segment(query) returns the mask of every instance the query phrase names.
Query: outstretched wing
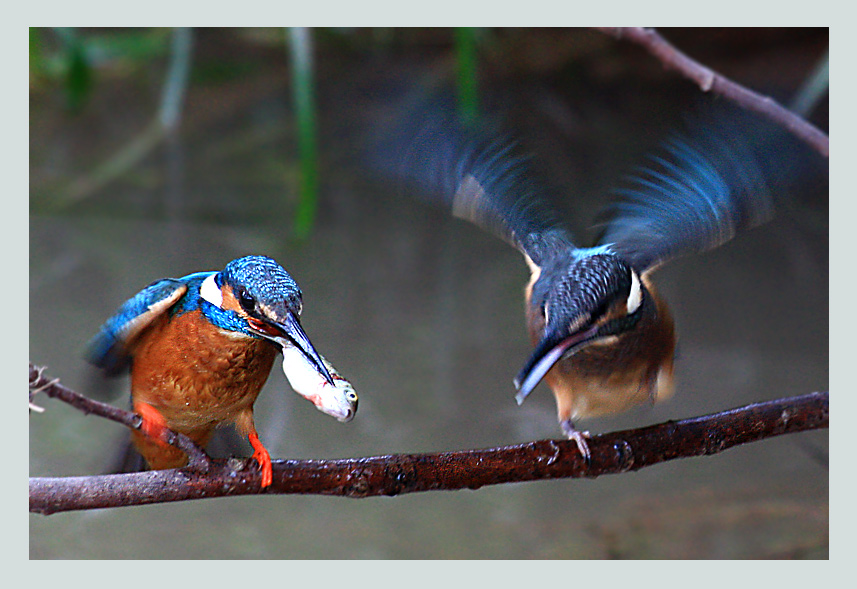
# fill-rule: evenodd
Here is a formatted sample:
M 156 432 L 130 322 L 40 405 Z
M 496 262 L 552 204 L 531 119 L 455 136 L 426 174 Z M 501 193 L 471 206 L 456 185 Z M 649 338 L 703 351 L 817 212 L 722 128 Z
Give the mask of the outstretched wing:
M 640 272 L 651 270 L 676 257 L 712 249 L 732 239 L 738 232 L 766 222 L 774 214 L 774 197 L 797 179 L 801 168 L 793 139 L 745 116 L 712 116 L 706 124 L 694 123 L 689 133 L 674 136 L 666 142 L 661 153 L 651 157 L 651 165 L 638 171 L 618 193 L 623 198 L 608 211 L 611 216 L 599 241 L 623 257 Z
M 168 311 L 188 290 L 187 283 L 174 279 L 163 279 L 153 283 L 123 304 L 115 314 L 102 325 L 98 333 L 89 343 L 86 355 L 88 361 L 112 375 L 118 374 L 129 366 L 131 358 L 131 352 L 135 339 L 156 319 Z
M 557 242 L 571 244 L 571 236 L 560 224 L 558 218 L 546 200 L 546 191 L 530 168 L 528 158 L 518 153 L 514 141 L 489 132 L 484 127 L 478 129 L 465 126 L 453 114 L 423 120 L 404 132 L 400 131 L 394 142 L 397 146 L 386 152 L 399 162 L 394 166 L 385 166 L 393 175 L 416 187 L 418 193 L 425 199 L 449 211 L 455 216 L 472 222 L 513 245 L 539 265 L 546 248 L 554 247 Z

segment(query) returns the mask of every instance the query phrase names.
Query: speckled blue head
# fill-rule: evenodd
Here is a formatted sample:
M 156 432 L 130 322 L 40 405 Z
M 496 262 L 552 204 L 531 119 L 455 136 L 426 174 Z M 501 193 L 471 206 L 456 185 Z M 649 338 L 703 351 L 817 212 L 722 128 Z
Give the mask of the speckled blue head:
M 252 314 L 259 313 L 277 322 L 285 321 L 289 313 L 299 316 L 302 310 L 302 293 L 294 279 L 274 260 L 265 256 L 253 255 L 236 259 L 228 263 L 222 272 L 216 276 L 215 281 L 219 287 L 230 286 L 234 295 L 245 311 Z

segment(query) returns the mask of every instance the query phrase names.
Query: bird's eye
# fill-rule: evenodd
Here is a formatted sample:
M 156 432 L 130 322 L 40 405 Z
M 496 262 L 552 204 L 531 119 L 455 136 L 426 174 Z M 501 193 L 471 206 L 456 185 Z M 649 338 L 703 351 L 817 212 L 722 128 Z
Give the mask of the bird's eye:
M 242 308 L 248 313 L 254 309 L 255 305 L 255 301 L 252 296 L 251 297 L 247 291 L 242 289 L 238 293 L 238 301 Z

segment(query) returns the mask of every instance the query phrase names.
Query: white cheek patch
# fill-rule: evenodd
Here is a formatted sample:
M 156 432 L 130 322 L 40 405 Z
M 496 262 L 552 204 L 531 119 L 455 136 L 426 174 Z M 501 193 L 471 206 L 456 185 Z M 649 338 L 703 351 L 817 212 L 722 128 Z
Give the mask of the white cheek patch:
M 202 298 L 218 308 L 222 308 L 223 299 L 221 290 L 217 285 L 215 281 L 215 274 L 212 274 L 204 280 L 200 287 L 200 295 Z
M 628 314 L 632 313 L 638 309 L 641 303 L 642 295 L 640 280 L 637 274 L 634 270 L 631 270 L 631 286 L 626 305 Z

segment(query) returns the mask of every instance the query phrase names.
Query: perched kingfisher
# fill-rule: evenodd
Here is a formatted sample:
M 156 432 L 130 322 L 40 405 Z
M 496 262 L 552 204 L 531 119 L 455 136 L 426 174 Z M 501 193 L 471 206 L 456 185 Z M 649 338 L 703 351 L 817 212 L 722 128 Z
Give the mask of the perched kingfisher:
M 272 459 L 259 439 L 253 419 L 253 405 L 270 372 L 277 352 L 283 353 L 283 369 L 292 387 L 320 410 L 344 423 L 353 419 L 359 402 L 354 389 L 315 349 L 299 323 L 303 296 L 295 280 L 276 262 L 268 257 L 255 255 L 234 259 L 220 272 L 199 272 L 178 279 L 166 278 L 154 282 L 130 299 L 105 323 L 88 347 L 88 360 L 113 376 L 130 367 L 133 408 L 143 418 L 141 429 L 132 432 L 132 442 L 152 470 L 185 466 L 189 457 L 163 441 L 165 427 L 185 435 L 204 447 L 218 425 L 232 423 L 248 438 L 262 473 L 262 488 L 272 484 Z
M 409 183 L 435 203 L 503 238 L 522 253 L 531 274 L 525 289 L 525 319 L 534 350 L 514 380 L 519 405 L 543 378 L 555 395 L 560 429 L 577 444 L 582 455 L 589 460 L 588 433 L 575 429 L 576 419 L 615 413 L 642 403 L 664 400 L 674 391 L 673 367 L 676 339 L 674 324 L 668 307 L 651 282 L 654 270 L 681 255 L 712 249 L 732 239 L 738 231 L 761 224 L 773 215 L 773 186 L 792 174 L 786 165 L 793 154 L 743 116 L 691 122 L 688 132 L 675 134 L 618 192 L 622 198 L 610 208 L 599 239 L 593 247 L 579 247 L 546 200 L 546 187 L 534 175 L 528 158 L 517 154 L 515 143 L 483 128 L 466 127 L 451 116 L 441 115 L 392 134 L 400 162 L 397 170 L 380 163 L 376 164 Z

